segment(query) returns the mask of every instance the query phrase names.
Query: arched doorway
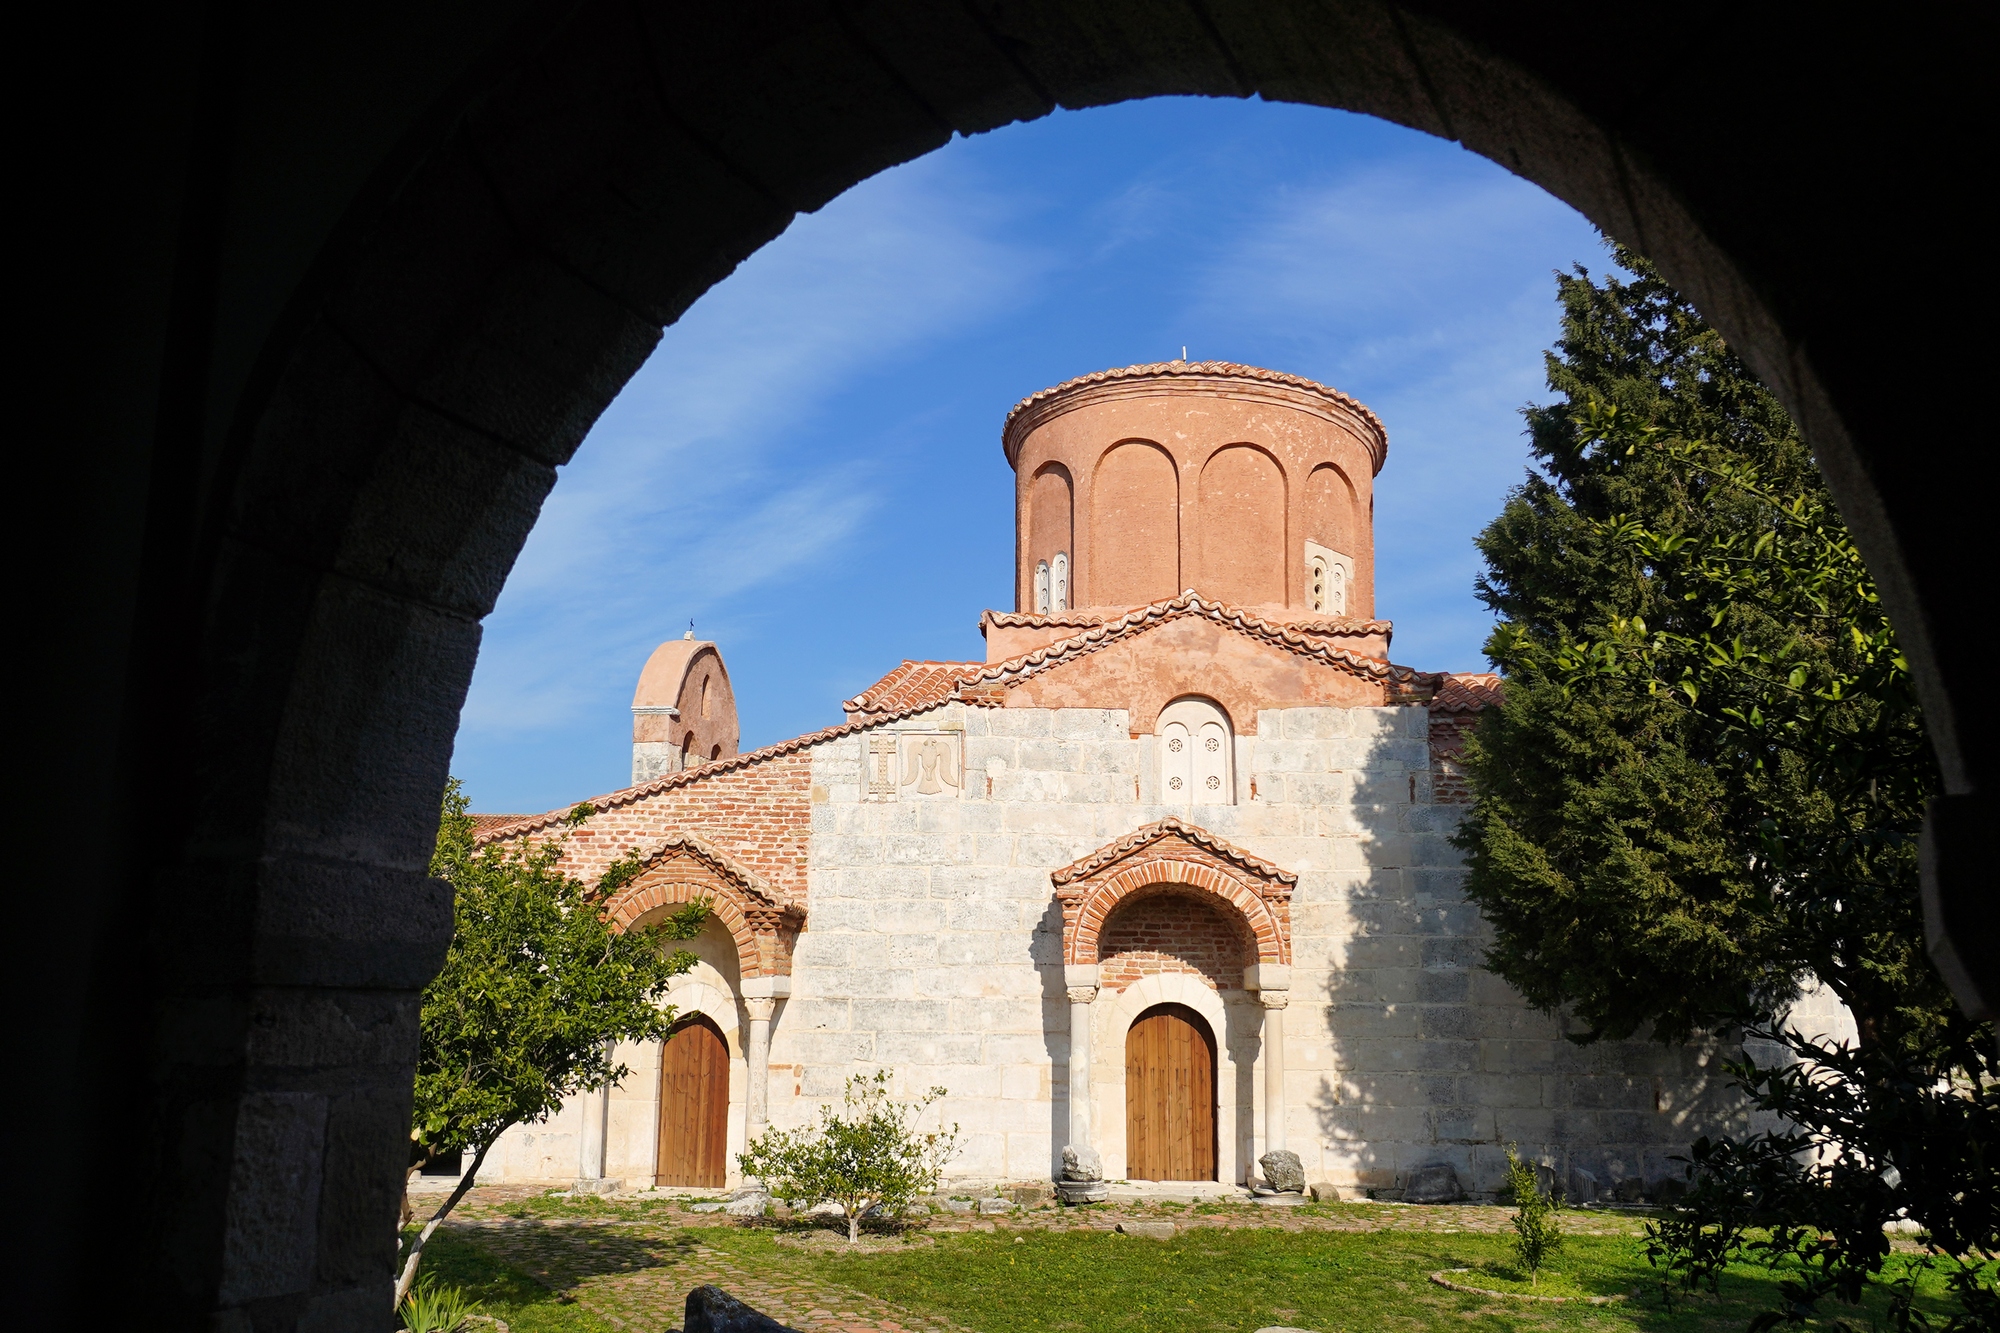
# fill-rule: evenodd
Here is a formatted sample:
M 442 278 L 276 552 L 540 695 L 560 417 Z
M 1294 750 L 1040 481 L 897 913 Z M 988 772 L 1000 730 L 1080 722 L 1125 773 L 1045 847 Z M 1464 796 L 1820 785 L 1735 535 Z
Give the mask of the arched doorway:
M 1161 1004 L 1144 1011 L 1132 1025 L 1126 1037 L 1126 1108 L 1127 1178 L 1141 1180 L 1214 1180 L 1216 1176 L 1216 1046 L 1209 1024 L 1194 1010 L 1182 1004 Z
M 662 1050 L 656 1186 L 721 1187 L 726 1183 L 729 1094 L 729 1052 L 721 1031 L 710 1018 L 698 1015 L 675 1026 Z

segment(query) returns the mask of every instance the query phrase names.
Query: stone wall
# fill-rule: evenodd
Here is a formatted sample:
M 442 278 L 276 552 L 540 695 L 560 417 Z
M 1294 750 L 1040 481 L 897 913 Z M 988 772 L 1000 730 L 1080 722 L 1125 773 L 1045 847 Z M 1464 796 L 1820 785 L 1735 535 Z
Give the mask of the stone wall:
M 1301 877 L 1292 904 L 1294 968 L 1287 1048 L 1287 1141 L 1317 1174 L 1346 1184 L 1395 1190 L 1411 1168 L 1445 1160 L 1476 1190 L 1496 1187 L 1505 1146 L 1611 1177 L 1668 1175 L 1667 1158 L 1718 1114 L 1708 1054 L 1630 1043 L 1578 1048 L 1479 965 L 1485 927 L 1463 895 L 1460 856 L 1447 840 L 1461 809 L 1434 802 L 1430 715 L 1422 708 L 1270 710 L 1237 742 L 1237 804 L 1194 811 L 1203 827 Z M 969 1142 L 955 1169 L 966 1176 L 1044 1177 L 1066 1139 L 1068 1031 L 1050 872 L 1145 823 L 1187 808 L 1157 805 L 1153 737 L 1132 737 L 1123 711 L 945 707 L 893 726 L 964 736 L 964 796 L 880 802 L 865 799 L 863 735 L 839 739 L 815 750 L 810 929 L 798 940 L 793 995 L 774 1028 L 773 1063 L 804 1067 L 796 1084 L 773 1079 L 772 1122 L 797 1124 L 855 1068 L 892 1066 L 909 1089 L 944 1084 Z M 1216 1005 L 1225 1171 L 1254 1161 L 1260 1112 L 1255 1009 L 1184 966 Z M 1094 1012 L 1094 1120 L 1109 1169 L 1122 1171 L 1122 1009 L 1116 963 Z
M 1235 737 L 1235 805 L 1160 805 L 1154 736 L 1134 737 L 1123 710 L 983 708 L 956 703 L 644 798 L 592 820 L 592 858 L 678 820 L 721 845 L 782 850 L 808 841 L 809 926 L 795 943 L 791 993 L 771 1029 L 770 1123 L 783 1128 L 808 1123 L 853 1073 L 892 1067 L 903 1094 L 943 1085 L 966 1144 L 951 1173 L 969 1179 L 1048 1179 L 1068 1135 L 1069 1017 L 1052 872 L 1153 820 L 1176 814 L 1299 876 L 1290 905 L 1293 961 L 1286 1024 L 1286 1138 L 1314 1178 L 1394 1192 L 1413 1168 L 1447 1161 L 1473 1191 L 1496 1189 L 1507 1143 L 1558 1168 L 1583 1167 L 1605 1180 L 1675 1174 L 1667 1157 L 1727 1116 L 1711 1052 L 1623 1042 L 1579 1048 L 1480 965 L 1487 929 L 1463 894 L 1463 867 L 1448 839 L 1464 806 L 1438 802 L 1435 723 L 1424 707 L 1263 710 L 1252 735 Z M 1165 895 L 1136 900 L 1107 923 L 1099 997 L 1091 1007 L 1093 1136 L 1113 1177 L 1124 1172 L 1123 1039 L 1131 1020 L 1152 1003 L 1182 1002 L 1205 1016 L 1217 1040 L 1219 1174 L 1241 1181 L 1262 1149 L 1261 1011 L 1240 976 L 1251 952 L 1209 905 Z M 894 749 L 905 732 L 962 746 L 956 782 L 926 796 L 870 790 L 870 745 Z M 649 1180 L 658 1057 L 647 1054 L 613 1102 L 606 1174 Z M 732 1043 L 732 1154 L 741 1143 L 747 1028 L 732 976 L 690 978 Z M 499 1175 L 552 1170 L 577 1141 L 561 1120 L 508 1147 Z

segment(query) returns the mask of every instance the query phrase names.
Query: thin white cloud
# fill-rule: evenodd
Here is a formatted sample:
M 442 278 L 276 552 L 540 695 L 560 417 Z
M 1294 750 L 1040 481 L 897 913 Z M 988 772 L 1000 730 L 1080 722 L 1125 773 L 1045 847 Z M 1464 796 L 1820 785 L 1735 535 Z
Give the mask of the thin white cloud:
M 801 463 L 790 436 L 861 370 L 920 340 L 950 335 L 1023 298 L 1050 266 L 1049 257 L 1009 237 L 1007 200 L 986 195 L 949 160 L 933 157 L 870 181 L 795 225 L 689 310 L 602 418 L 552 493 L 487 626 L 486 643 L 461 725 L 472 732 L 514 733 L 567 726 L 611 691 L 628 688 L 633 660 L 662 629 L 662 608 L 697 616 L 805 564 L 831 560 L 878 503 L 868 470 L 843 457 Z

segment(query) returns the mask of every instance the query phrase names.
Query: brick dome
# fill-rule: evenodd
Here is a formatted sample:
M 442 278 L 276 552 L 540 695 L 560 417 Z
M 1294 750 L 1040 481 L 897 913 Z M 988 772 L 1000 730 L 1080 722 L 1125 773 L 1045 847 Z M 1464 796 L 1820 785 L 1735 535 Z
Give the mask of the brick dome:
M 1277 616 L 1373 616 L 1372 482 L 1387 453 L 1386 432 L 1375 414 L 1346 394 L 1301 377 L 1232 363 L 1175 361 L 1096 372 L 1031 395 L 1009 411 L 1002 443 L 1017 476 L 1017 611 L 1033 613 L 1122 608 L 1173 597 L 1185 589 Z

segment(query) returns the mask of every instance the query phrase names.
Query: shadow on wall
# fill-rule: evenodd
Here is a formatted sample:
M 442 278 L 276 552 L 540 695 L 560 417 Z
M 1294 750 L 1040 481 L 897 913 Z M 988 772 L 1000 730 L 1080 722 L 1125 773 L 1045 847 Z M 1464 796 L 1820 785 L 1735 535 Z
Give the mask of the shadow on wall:
M 1050 1135 L 1050 1180 L 1060 1179 L 1063 1149 L 1069 1141 L 1070 1092 L 1068 1078 L 1070 1050 L 1069 1004 L 1063 966 L 1063 916 L 1061 903 L 1051 896 L 1032 933 L 1029 945 L 1029 959 L 1040 977 L 1042 994 L 1042 1031 L 1050 1069 L 1050 1095 L 1047 1099 Z
M 1294 929 L 1307 948 L 1330 948 L 1332 956 L 1296 960 L 1326 978 L 1319 1020 L 1299 1023 L 1300 1037 L 1327 1043 L 1330 1067 L 1321 1065 L 1310 1099 L 1325 1176 L 1343 1188 L 1401 1199 L 1416 1171 L 1448 1165 L 1465 1194 L 1490 1197 L 1503 1186 L 1507 1145 L 1548 1168 L 1575 1198 L 1639 1179 L 1649 1191 L 1683 1171 L 1672 1159 L 1700 1134 L 1746 1127 L 1745 1107 L 1719 1071 L 1733 1048 L 1720 1041 L 1674 1048 L 1642 1039 L 1577 1045 L 1565 1016 L 1540 1014 L 1482 964 L 1491 929 L 1464 893 L 1467 873 L 1449 839 L 1466 807 L 1429 803 L 1432 776 L 1407 739 L 1384 732 L 1362 747 L 1349 774 L 1352 804 L 1331 804 L 1322 817 L 1348 812 L 1359 853 L 1294 901 Z

